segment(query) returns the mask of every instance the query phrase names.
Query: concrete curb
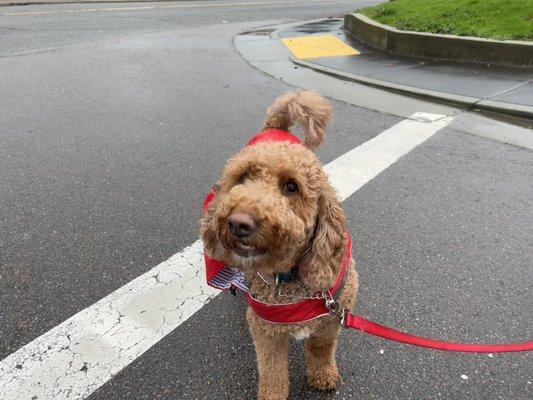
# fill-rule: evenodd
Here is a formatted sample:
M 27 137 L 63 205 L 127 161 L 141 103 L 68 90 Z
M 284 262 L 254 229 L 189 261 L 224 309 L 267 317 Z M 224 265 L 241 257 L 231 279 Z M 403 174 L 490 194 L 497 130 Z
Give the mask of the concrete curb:
M 533 119 L 533 107 L 524 105 L 513 104 L 504 102 L 487 99 L 483 99 L 475 104 L 474 108 L 476 109 L 504 114 Z
M 485 99 L 435 91 L 380 80 L 368 77 L 337 70 L 299 59 L 291 58 L 291 61 L 298 66 L 309 68 L 337 78 L 399 93 L 431 100 L 465 108 L 482 110 L 487 111 L 524 118 L 533 119 L 533 107 L 522 105 L 518 105 L 497 101 Z
M 344 28 L 362 41 L 382 50 L 401 55 L 434 58 L 458 61 L 479 62 L 524 67 L 533 67 L 533 42 L 519 41 L 501 41 L 471 37 L 425 33 L 409 31 L 402 31 L 387 25 L 376 22 L 361 14 L 346 14 L 344 21 Z

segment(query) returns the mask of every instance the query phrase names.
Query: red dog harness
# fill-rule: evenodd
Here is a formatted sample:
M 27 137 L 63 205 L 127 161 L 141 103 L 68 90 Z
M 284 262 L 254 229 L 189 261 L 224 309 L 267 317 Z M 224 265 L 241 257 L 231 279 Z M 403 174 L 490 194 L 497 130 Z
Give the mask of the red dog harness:
M 333 286 L 327 291 L 316 293 L 308 298 L 294 303 L 282 304 L 270 304 L 259 301 L 252 296 L 247 285 L 244 275 L 240 270 L 226 266 L 223 262 L 211 258 L 204 253 L 207 283 L 211 286 L 221 290 L 236 288 L 242 292 L 247 302 L 258 316 L 268 322 L 282 324 L 288 324 L 306 322 L 323 316 L 330 315 L 338 297 L 342 291 L 349 271 L 351 256 L 351 237 L 346 233 L 346 240 L 345 251 L 341 262 L 339 274 Z M 301 145 L 301 140 L 287 131 L 277 130 L 266 130 L 255 135 L 246 145 L 251 146 L 263 142 L 286 142 Z M 212 189 L 205 198 L 203 208 L 206 213 L 209 205 L 216 195 L 215 191 Z
M 283 304 L 267 304 L 256 299 L 251 295 L 243 272 L 235 268 L 227 266 L 222 262 L 211 258 L 204 252 L 207 284 L 221 290 L 237 288 L 242 292 L 248 304 L 259 317 L 268 322 L 279 324 L 288 324 L 301 323 L 332 314 L 339 316 L 343 328 L 351 328 L 387 339 L 418 346 L 442 350 L 465 352 L 484 352 L 488 353 L 503 352 L 533 351 L 533 341 L 515 344 L 469 344 L 446 342 L 412 335 L 383 326 L 356 315 L 345 309 L 339 309 L 337 301 L 349 273 L 351 257 L 351 237 L 346 233 L 345 250 L 341 263 L 339 274 L 332 288 L 328 291 L 317 293 L 310 297 L 293 303 Z M 252 137 L 246 146 L 250 146 L 263 142 L 286 142 L 301 145 L 300 139 L 286 131 L 272 129 L 260 132 Z M 203 210 L 207 212 L 209 205 L 216 196 L 216 192 L 213 188 L 204 199 Z

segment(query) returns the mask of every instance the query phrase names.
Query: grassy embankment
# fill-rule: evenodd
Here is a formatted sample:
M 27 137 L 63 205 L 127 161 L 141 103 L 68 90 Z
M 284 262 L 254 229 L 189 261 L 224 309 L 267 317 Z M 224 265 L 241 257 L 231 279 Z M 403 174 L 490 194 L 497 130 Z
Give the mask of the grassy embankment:
M 404 30 L 480 37 L 501 40 L 533 40 L 533 0 L 395 0 L 374 7 L 361 9 L 356 11 L 376 21 Z

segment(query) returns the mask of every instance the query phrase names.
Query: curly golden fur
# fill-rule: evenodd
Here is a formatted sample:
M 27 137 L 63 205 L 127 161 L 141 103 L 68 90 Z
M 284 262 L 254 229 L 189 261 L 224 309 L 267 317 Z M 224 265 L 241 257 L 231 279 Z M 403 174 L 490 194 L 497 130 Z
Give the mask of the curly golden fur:
M 314 92 L 299 91 L 286 94 L 278 98 L 268 110 L 263 129 L 287 129 L 294 123 L 300 124 L 305 137 L 305 146 L 276 142 L 261 143 L 245 148 L 228 161 L 216 189 L 217 193 L 200 225 L 206 252 L 212 257 L 240 269 L 245 273 L 252 295 L 259 300 L 268 303 L 289 303 L 319 291 L 327 290 L 332 287 L 338 274 L 344 250 L 345 217 L 341 205 L 316 156 L 311 150 L 323 141 L 326 125 L 332 115 L 328 101 Z M 306 374 L 309 385 L 317 389 L 330 390 L 335 388 L 340 378 L 335 361 L 335 352 L 340 326 L 337 316 L 327 316 L 303 323 L 282 325 L 269 323 L 261 319 L 249 308 L 247 312 L 247 319 L 257 355 L 259 375 L 258 400 L 286 400 L 289 393 L 288 342 L 291 335 L 308 336 L 306 344 Z M 340 305 L 349 309 L 354 306 L 358 285 L 355 265 L 352 260 L 348 279 L 339 299 Z M 252 233 L 245 236 L 236 235 L 227 221 L 237 213 L 244 214 L 254 220 Z M 296 264 L 299 268 L 299 280 L 282 284 L 283 296 L 275 289 L 272 273 L 289 272 Z M 235 249 L 245 248 L 245 254 Z

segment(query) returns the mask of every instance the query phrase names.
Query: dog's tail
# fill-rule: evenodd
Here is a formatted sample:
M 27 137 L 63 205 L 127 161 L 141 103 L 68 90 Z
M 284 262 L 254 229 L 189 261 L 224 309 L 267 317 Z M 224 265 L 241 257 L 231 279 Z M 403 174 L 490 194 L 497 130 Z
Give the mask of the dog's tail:
M 315 148 L 322 143 L 325 133 L 325 128 L 331 117 L 331 107 L 328 101 L 324 97 L 313 91 L 294 91 L 281 96 L 277 98 L 267 111 L 266 117 L 263 125 L 263 129 L 276 129 L 287 130 L 295 123 L 300 125 L 304 133 L 306 146 L 311 149 Z

